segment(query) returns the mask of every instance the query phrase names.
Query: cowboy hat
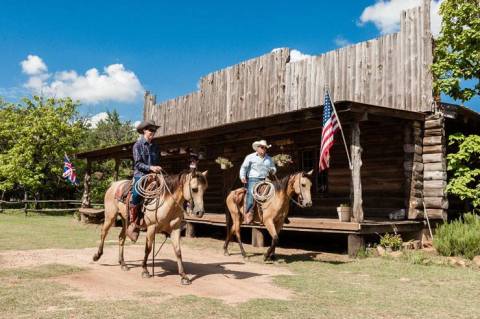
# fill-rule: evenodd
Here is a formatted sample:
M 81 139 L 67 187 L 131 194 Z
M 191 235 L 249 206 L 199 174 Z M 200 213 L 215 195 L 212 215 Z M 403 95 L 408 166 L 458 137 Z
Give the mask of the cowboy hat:
M 154 121 L 150 120 L 148 120 L 140 123 L 136 128 L 136 129 L 139 134 L 143 134 L 143 131 L 148 128 L 150 127 L 154 127 L 155 129 L 155 130 L 159 128 L 159 125 L 156 125 Z
M 259 140 L 261 141 L 256 141 L 252 143 L 252 148 L 256 151 L 259 146 L 263 146 L 267 148 L 269 148 L 272 146 L 269 144 L 267 144 L 266 140 Z

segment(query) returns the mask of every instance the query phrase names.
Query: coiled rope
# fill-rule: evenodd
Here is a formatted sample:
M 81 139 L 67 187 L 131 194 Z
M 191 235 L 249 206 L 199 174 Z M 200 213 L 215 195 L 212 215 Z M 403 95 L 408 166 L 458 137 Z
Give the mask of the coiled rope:
M 260 181 L 255 184 L 253 188 L 253 197 L 259 204 L 263 204 L 276 195 L 274 184 L 268 181 Z
M 163 173 L 151 173 L 141 177 L 134 187 L 136 192 L 141 196 L 146 199 L 154 199 L 152 198 L 164 199 L 166 191 L 168 191 L 166 184 L 165 177 Z

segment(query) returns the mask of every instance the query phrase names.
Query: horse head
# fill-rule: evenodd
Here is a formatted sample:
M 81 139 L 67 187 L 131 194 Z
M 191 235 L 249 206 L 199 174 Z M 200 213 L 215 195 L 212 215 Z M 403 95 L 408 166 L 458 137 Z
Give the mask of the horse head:
M 189 173 L 183 186 L 183 194 L 185 200 L 189 202 L 191 206 L 192 212 L 195 216 L 201 218 L 205 212 L 204 208 L 204 204 L 203 197 L 206 190 L 208 186 L 207 177 L 208 171 L 198 172 L 194 170 L 190 173 Z
M 298 195 L 298 202 L 303 208 L 312 206 L 311 189 L 312 184 L 311 177 L 313 173 L 313 169 L 306 173 L 305 172 L 301 172 L 295 175 L 294 179 L 293 188 L 294 192 Z

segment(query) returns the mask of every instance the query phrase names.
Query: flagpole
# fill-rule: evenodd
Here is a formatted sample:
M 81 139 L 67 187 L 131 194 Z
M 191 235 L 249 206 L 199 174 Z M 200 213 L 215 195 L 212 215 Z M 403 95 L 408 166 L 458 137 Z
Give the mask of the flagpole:
M 340 119 L 339 119 L 333 100 L 332 96 L 331 96 L 327 86 L 326 85 L 325 89 L 327 93 L 330 97 L 330 101 L 332 105 L 332 107 L 336 117 L 337 117 L 339 126 L 344 144 L 348 161 L 349 163 L 349 169 L 351 170 L 353 169 L 353 165 L 352 165 L 349 152 L 344 134 Z

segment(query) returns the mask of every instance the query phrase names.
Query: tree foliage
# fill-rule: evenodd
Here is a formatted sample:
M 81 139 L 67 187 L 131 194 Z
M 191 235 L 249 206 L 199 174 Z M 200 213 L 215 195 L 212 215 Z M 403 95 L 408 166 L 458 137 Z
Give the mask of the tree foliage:
M 61 184 L 65 185 L 62 178 L 63 160 L 64 152 L 72 154 L 78 148 L 85 134 L 85 124 L 83 119 L 78 116 L 77 107 L 79 106 L 70 99 L 45 99 L 36 96 L 31 99 L 24 99 L 19 104 L 0 102 L 0 164 L 0 190 L 6 191 L 16 189 L 26 190 L 32 193 L 44 192 L 49 189 L 58 188 Z
M 443 92 L 455 99 L 459 99 L 463 101 L 469 100 L 476 95 L 480 95 L 480 5 L 478 0 L 445 0 L 440 7 L 440 13 L 442 17 L 442 23 L 441 32 L 435 43 L 435 48 L 434 52 L 435 60 L 432 69 L 435 79 L 434 87 L 437 93 Z M 473 85 L 470 87 L 465 85 L 464 80 L 473 80 Z
M 458 148 L 458 152 L 447 154 L 448 167 L 447 168 L 453 175 L 447 186 L 447 192 L 458 196 L 460 199 L 468 201 L 472 205 L 474 210 L 480 210 L 480 135 L 473 135 L 465 136 L 459 132 L 449 137 L 449 145 L 452 145 Z
M 82 145 L 82 148 L 88 150 L 121 144 L 135 141 L 135 140 L 138 135 L 135 131 L 131 121 L 121 121 L 118 111 L 114 110 L 112 111 L 107 111 L 107 118 L 98 122 L 96 126 L 90 129 L 85 140 Z

